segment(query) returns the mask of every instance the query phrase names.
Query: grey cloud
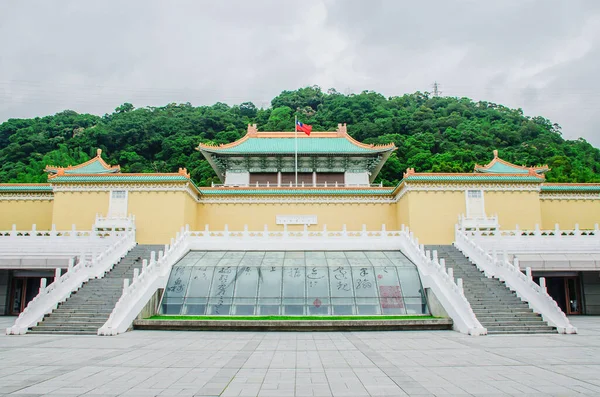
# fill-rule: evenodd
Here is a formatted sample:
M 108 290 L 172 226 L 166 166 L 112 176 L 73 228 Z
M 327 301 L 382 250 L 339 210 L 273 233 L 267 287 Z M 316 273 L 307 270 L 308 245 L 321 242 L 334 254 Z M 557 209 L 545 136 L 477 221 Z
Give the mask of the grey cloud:
M 542 115 L 562 125 L 565 138 L 582 136 L 599 146 L 600 140 L 591 122 L 600 121 L 591 108 L 598 108 L 599 32 L 593 25 L 600 17 L 600 1 L 527 0 L 481 1 L 308 0 L 304 1 L 255 0 L 209 1 L 122 1 L 7 2 L 0 16 L 0 120 L 49 114 L 65 109 L 104 114 L 127 100 L 138 106 L 185 102 L 201 105 L 220 101 L 232 104 L 252 99 L 258 106 L 268 106 L 270 99 L 281 91 L 315 84 L 345 92 L 358 92 L 368 88 L 390 95 L 429 90 L 434 80 L 440 81 L 445 95 L 470 97 L 523 108 L 528 115 Z

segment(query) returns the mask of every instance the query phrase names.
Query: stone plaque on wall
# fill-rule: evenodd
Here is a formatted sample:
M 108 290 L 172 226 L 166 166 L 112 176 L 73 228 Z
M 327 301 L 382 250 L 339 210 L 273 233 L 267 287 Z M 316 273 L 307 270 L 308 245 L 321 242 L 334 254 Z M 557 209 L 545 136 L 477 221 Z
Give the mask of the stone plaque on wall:
M 294 225 L 310 225 L 317 224 L 317 215 L 276 215 L 276 224 L 281 225 L 285 224 Z

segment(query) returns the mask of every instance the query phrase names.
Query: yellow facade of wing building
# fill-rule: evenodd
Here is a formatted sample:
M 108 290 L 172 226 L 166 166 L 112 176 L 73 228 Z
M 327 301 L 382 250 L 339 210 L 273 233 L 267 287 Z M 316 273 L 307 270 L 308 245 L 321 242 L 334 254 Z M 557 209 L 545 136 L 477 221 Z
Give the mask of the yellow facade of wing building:
M 37 230 L 91 229 L 98 214 L 111 217 L 134 215 L 137 241 L 141 244 L 165 244 L 186 224 L 191 229 L 232 230 L 283 230 L 282 217 L 297 217 L 311 220 L 307 225 L 308 230 L 342 230 L 380 230 L 384 224 L 387 230 L 396 230 L 407 225 L 424 244 L 452 244 L 454 237 L 454 229 L 460 217 L 471 219 L 496 217 L 500 229 L 554 229 L 557 223 L 561 229 L 593 229 L 600 220 L 600 184 L 546 183 L 544 175 L 548 168 L 515 165 L 502 160 L 496 150 L 490 164 L 475 167 L 473 173 L 422 173 L 410 168 L 396 187 L 385 187 L 372 183 L 394 148 L 394 144 L 377 146 L 360 143 L 349 136 L 343 124 L 335 132 L 313 132 L 310 136 L 288 132 L 260 132 L 251 124 L 245 137 L 230 144 L 217 146 L 199 145 L 198 149 L 214 168 L 222 184 L 209 187 L 198 187 L 184 168 L 175 173 L 134 174 L 121 172 L 119 166 L 110 166 L 104 161 L 100 149 L 96 157 L 85 163 L 69 167 L 47 166 L 48 184 L 0 184 L 0 230 L 30 230 L 34 224 Z M 288 230 L 305 228 L 303 222 L 288 222 Z

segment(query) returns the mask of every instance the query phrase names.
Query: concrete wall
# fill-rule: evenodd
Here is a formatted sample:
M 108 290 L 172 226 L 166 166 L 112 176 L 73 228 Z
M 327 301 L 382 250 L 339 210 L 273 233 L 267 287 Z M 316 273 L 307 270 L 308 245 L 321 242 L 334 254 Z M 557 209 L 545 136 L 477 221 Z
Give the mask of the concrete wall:
M 318 224 L 310 227 L 311 230 L 322 230 L 324 224 L 330 230 L 340 230 L 345 223 L 348 230 L 360 230 L 365 223 L 369 230 L 380 230 L 383 223 L 389 231 L 398 228 L 395 204 L 333 204 L 321 203 L 291 204 L 267 203 L 231 204 L 204 204 L 200 203 L 198 208 L 196 227 L 202 230 L 207 223 L 212 230 L 223 230 L 226 223 L 230 230 L 243 230 L 245 224 L 252 230 L 263 230 L 265 223 L 270 230 L 283 230 L 283 226 L 276 224 L 276 215 L 317 215 Z M 289 225 L 288 230 L 301 230 L 303 225 Z
M 600 223 L 600 199 L 596 200 L 578 200 L 574 199 L 570 200 L 564 199 L 544 199 L 540 201 L 542 223 L 542 228 L 547 229 L 554 229 L 556 223 L 558 223 L 561 229 L 573 229 L 577 223 L 581 229 L 593 229 L 595 223 Z
M 169 242 L 183 226 L 187 223 L 185 218 L 186 208 L 190 209 L 190 205 L 187 201 L 188 194 L 186 192 L 176 191 L 171 192 L 151 191 L 143 192 L 133 191 L 129 193 L 129 203 L 128 212 L 135 216 L 136 228 L 136 239 L 139 244 L 164 244 Z
M 582 272 L 582 278 L 583 290 L 585 306 L 585 314 L 590 315 L 600 315 L 600 276 L 599 272 Z
M 466 201 L 464 191 L 411 191 L 407 193 L 409 206 L 408 213 L 409 222 L 408 225 L 418 238 L 420 243 L 425 244 L 450 244 L 454 239 L 454 227 L 458 220 L 458 215 L 466 213 Z
M 489 216 L 497 214 L 499 218 L 501 229 L 515 229 L 517 224 L 522 229 L 534 229 L 536 224 L 541 225 L 542 223 L 539 195 L 539 192 L 514 191 L 484 191 L 485 213 Z
M 53 207 L 53 200 L 0 200 L 0 230 L 8 230 L 12 229 L 12 225 L 16 224 L 18 230 L 31 230 L 32 224 L 36 224 L 37 230 L 51 230 Z
M 62 230 L 71 229 L 73 224 L 80 230 L 91 230 L 95 221 L 95 217 L 98 213 L 106 215 L 108 212 L 110 192 L 106 191 L 78 192 L 55 192 L 54 197 L 54 202 L 52 214 L 52 221 L 56 226 L 57 229 Z

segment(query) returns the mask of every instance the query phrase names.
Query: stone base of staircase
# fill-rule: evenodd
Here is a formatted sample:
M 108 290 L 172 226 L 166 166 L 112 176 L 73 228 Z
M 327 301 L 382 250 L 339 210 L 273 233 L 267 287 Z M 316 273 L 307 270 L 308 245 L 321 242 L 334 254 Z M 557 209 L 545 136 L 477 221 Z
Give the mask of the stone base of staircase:
M 134 320 L 134 328 L 144 330 L 175 330 L 198 331 L 290 331 L 298 332 L 331 331 L 387 331 L 410 330 L 451 330 L 453 325 L 452 319 L 447 318 L 438 318 L 434 319 L 392 320 L 337 320 L 333 321 L 321 320 L 195 320 Z

